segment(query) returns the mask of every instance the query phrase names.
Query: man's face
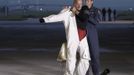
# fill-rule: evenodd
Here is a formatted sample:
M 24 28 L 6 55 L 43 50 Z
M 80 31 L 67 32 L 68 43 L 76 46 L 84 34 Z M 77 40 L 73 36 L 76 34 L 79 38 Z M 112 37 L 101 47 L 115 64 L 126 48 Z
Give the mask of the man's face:
M 76 9 L 76 10 L 80 10 L 82 7 L 82 0 L 76 0 L 75 5 L 74 5 Z
M 86 0 L 86 4 L 90 9 L 93 4 L 93 0 Z

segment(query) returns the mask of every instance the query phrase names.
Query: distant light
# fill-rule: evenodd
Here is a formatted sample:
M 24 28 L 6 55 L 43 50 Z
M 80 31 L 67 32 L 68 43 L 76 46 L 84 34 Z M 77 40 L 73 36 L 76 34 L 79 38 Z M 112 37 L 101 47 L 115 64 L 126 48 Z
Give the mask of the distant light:
M 130 11 L 133 11 L 133 8 L 129 8 Z
M 41 9 L 40 7 L 40 11 L 43 11 L 42 7 Z

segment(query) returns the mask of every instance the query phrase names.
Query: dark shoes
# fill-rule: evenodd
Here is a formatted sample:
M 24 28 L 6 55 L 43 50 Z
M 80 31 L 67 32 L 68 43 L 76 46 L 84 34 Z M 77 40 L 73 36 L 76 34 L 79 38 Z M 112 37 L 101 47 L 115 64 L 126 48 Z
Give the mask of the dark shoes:
M 107 75 L 111 72 L 110 71 L 109 69 L 105 69 L 101 74 L 102 75 Z

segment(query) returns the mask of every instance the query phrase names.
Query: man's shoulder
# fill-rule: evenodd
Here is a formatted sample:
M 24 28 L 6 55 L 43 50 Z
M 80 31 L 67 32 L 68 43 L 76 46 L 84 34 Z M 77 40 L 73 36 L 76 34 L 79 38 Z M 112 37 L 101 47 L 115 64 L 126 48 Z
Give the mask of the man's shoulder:
M 101 13 L 101 9 L 100 9 L 96 7 L 92 7 L 92 10 L 90 10 L 97 14 Z
M 63 9 L 59 12 L 62 13 L 69 11 L 71 7 L 70 6 L 67 6 L 63 7 Z
M 92 10 L 93 9 L 95 11 L 100 11 L 100 9 L 96 7 L 93 6 Z

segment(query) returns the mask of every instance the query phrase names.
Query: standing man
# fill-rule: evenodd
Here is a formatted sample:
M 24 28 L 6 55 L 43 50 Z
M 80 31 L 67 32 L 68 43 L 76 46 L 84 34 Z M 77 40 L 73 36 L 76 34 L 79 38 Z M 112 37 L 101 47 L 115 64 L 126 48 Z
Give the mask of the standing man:
M 76 17 L 78 13 L 79 15 L 79 12 L 82 6 L 82 0 L 74 0 L 74 2 L 72 8 L 67 8 L 62 10 L 59 14 L 55 15 L 53 15 L 40 19 L 40 22 L 50 23 L 51 22 L 57 22 L 62 21 L 64 24 L 66 36 L 67 42 L 67 56 L 66 65 L 65 74 L 63 75 L 86 75 L 86 73 L 90 65 L 89 62 L 91 60 L 90 55 L 87 39 L 87 30 L 85 29 L 80 28 L 77 24 L 79 24 L 79 22 L 76 22 Z M 79 60 L 76 59 L 76 55 L 78 51 L 79 53 Z M 78 62 L 78 64 L 75 63 Z
M 102 21 L 106 21 L 106 9 L 104 7 L 102 10 Z
M 116 20 L 116 9 L 114 9 L 113 12 L 113 17 L 115 18 L 113 18 L 115 22 Z
M 108 21 L 112 21 L 112 20 L 111 16 L 112 12 L 111 8 L 108 8 L 107 13 L 108 11 Z
M 100 58 L 99 48 L 98 33 L 97 32 L 96 25 L 97 25 L 99 20 L 100 20 L 99 16 L 99 12 L 100 12 L 98 9 L 93 6 L 93 0 L 86 0 L 86 5 L 88 6 L 89 10 L 89 21 L 87 26 L 88 34 L 88 42 L 89 46 L 90 50 L 89 48 L 90 51 L 91 63 L 90 63 L 92 67 L 93 75 L 101 75 L 99 74 L 100 70 L 100 60 L 99 56 Z M 87 75 L 91 75 L 88 73 L 87 71 Z

